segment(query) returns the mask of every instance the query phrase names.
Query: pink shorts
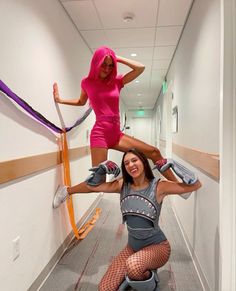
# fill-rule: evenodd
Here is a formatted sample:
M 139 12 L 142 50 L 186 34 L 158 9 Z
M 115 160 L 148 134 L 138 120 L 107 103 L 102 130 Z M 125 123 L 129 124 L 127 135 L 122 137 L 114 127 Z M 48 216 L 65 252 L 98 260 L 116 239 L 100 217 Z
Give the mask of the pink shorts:
M 103 117 L 98 120 L 97 119 L 91 131 L 90 138 L 90 147 L 93 148 L 113 148 L 119 141 L 124 134 L 124 133 L 121 132 L 119 119 L 106 116 Z

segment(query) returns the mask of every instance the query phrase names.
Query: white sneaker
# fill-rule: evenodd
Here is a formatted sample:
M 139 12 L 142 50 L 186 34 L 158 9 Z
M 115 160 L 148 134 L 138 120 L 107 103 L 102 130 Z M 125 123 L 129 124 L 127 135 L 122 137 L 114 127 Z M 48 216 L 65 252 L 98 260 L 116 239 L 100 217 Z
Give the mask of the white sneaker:
M 59 185 L 56 191 L 53 202 L 53 208 L 58 208 L 60 204 L 64 202 L 69 196 L 68 192 L 67 191 L 68 186 L 63 185 Z

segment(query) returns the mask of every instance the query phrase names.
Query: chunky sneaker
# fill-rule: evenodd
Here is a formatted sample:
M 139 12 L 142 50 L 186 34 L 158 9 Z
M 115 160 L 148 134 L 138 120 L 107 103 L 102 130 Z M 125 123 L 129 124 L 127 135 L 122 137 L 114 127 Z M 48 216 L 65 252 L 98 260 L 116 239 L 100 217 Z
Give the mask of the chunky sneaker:
M 95 172 L 90 174 L 86 179 L 85 181 L 88 185 L 93 186 L 97 186 L 105 182 L 106 182 L 106 174 L 100 173 L 99 172 L 100 168 L 95 174 Z
M 68 186 L 63 185 L 59 185 L 56 191 L 53 202 L 53 208 L 58 208 L 60 204 L 64 202 L 69 196 L 68 192 L 67 191 Z
M 153 169 L 156 169 L 162 173 L 167 170 L 167 169 L 171 167 L 171 163 L 168 163 L 168 160 L 164 158 L 165 159 L 163 159 L 156 161 L 155 165 Z
M 196 174 L 189 169 L 184 166 L 176 161 L 172 160 L 172 166 L 171 166 L 173 170 L 182 180 L 185 184 L 190 185 L 195 184 L 198 179 Z
M 152 169 L 157 169 L 162 173 L 168 169 L 170 168 L 174 171 L 176 175 L 182 179 L 183 183 L 190 185 L 195 184 L 197 180 L 198 179 L 196 174 L 181 164 L 176 161 L 172 159 L 164 159 L 157 161 L 154 168 Z
M 106 180 L 106 174 L 113 174 L 115 178 L 116 177 L 120 174 L 120 169 L 118 165 L 112 161 L 111 161 L 108 160 L 101 163 L 97 166 L 93 167 L 88 170 L 92 172 L 90 175 L 86 180 L 87 184 L 91 186 L 97 186 L 105 182 Z

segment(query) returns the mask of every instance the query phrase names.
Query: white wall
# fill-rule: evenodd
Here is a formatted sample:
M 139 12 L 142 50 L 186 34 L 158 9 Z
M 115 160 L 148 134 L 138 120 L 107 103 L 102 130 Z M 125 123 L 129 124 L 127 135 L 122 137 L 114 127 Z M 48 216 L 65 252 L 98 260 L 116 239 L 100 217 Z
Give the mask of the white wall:
M 172 63 L 167 77 L 168 83 L 172 83 L 173 99 L 172 108 L 177 105 L 179 114 L 179 128 L 178 133 L 173 133 L 172 138 L 173 142 L 179 145 L 204 152 L 218 154 L 219 152 L 219 113 L 220 89 L 220 1 L 210 0 L 199 0 L 194 2 L 193 7 L 188 20 Z M 218 231 L 219 223 L 219 183 L 213 180 L 174 155 L 173 157 L 197 173 L 203 185 L 196 195 L 192 195 L 190 199 L 186 201 L 178 197 L 174 198 L 172 202 L 178 219 L 194 257 L 197 266 L 207 291 L 208 290 L 219 290 L 218 286 L 219 272 L 219 235 Z M 163 96 L 160 96 L 157 103 L 164 111 L 163 104 Z M 161 129 L 165 133 L 165 127 Z
M 52 85 L 54 81 L 58 82 L 62 96 L 70 98 L 77 97 L 80 91 L 80 83 L 82 76 L 87 75 L 91 54 L 60 4 L 57 0 L 43 0 L 39 1 L 25 0 L 0 0 L 0 33 L 1 37 L 0 54 L 0 77 L 11 89 L 52 122 L 61 126 L 57 110 L 52 97 Z M 0 255 L 1 259 L 0 270 L 1 290 L 13 291 L 18 290 L 27 290 L 57 250 L 71 230 L 65 205 L 56 210 L 52 210 L 52 201 L 57 184 L 62 182 L 61 167 L 54 168 L 8 183 L 0 185 L 0 200 L 1 242 Z M 31 118 L 4 95 L 0 93 L 0 122 L 1 130 L 0 161 L 6 161 L 23 157 L 51 152 L 58 151 L 57 136 Z M 87 145 L 86 130 L 91 128 L 94 118 L 92 113 L 85 122 L 68 134 L 68 141 L 71 148 Z M 71 175 L 73 184 L 85 178 L 88 174 L 87 170 L 90 163 L 90 156 L 71 162 Z M 69 125 L 85 112 L 85 108 L 59 105 L 60 111 L 66 125 Z M 77 220 L 85 213 L 97 196 L 92 194 L 87 196 L 80 196 L 75 199 L 75 205 Z M 16 261 L 12 261 L 12 240 L 20 235 L 20 256 Z

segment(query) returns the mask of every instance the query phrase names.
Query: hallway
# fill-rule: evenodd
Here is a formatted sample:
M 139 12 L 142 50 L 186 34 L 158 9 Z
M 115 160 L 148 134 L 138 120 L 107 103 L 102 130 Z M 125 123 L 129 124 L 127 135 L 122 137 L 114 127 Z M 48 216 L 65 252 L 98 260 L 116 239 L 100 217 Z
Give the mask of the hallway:
M 121 217 L 119 206 L 119 195 L 115 194 L 104 194 L 98 206 L 103 210 L 95 226 L 85 239 L 78 242 L 75 238 L 58 263 L 39 291 L 73 291 L 77 290 L 86 291 L 97 291 L 97 286 L 101 278 L 106 270 L 110 260 L 123 248 L 127 241 L 127 232 L 120 223 Z M 160 281 L 160 291 L 199 291 L 203 290 L 189 253 L 179 227 L 173 212 L 169 198 L 164 201 L 160 220 L 160 224 L 163 230 L 170 242 L 172 250 L 170 258 L 166 265 L 159 269 L 158 273 Z
M 124 58 L 141 63 L 138 67 L 146 69 L 123 88 L 119 82 L 115 115 L 123 133 L 151 145 L 151 152 L 157 153 L 159 149 L 163 157 L 172 158 L 197 174 L 203 186 L 186 201 L 174 195 L 164 202 L 161 218 L 161 224 L 170 242 L 172 249 L 170 261 L 159 271 L 161 291 L 236 291 L 236 182 L 236 0 L 39 0 L 0 0 L 0 33 L 1 37 L 0 56 L 0 117 L 1 137 L 0 160 L 0 220 L 1 236 L 0 291 L 39 291 L 95 290 L 110 261 L 126 242 L 127 232 L 121 229 L 118 196 L 95 193 L 88 195 L 77 194 L 73 199 L 73 205 L 63 204 L 57 209 L 52 208 L 53 195 L 59 184 L 76 184 L 86 179 L 90 173 L 91 161 L 90 136 L 96 117 L 89 100 L 82 106 L 68 106 L 56 102 L 52 93 L 57 82 L 61 98 L 75 101 L 83 90 L 82 81 L 89 75 L 92 54 L 100 46 L 110 46 L 116 55 L 113 65 L 119 63 L 116 71 L 110 62 L 100 66 L 117 73 L 117 81 L 133 69 L 124 63 Z M 76 223 L 80 227 L 98 203 L 103 210 L 94 228 L 83 241 L 72 240 L 70 247 L 66 249 L 73 237 Z M 120 165 L 122 154 L 115 150 L 109 150 L 109 159 Z M 68 159 L 69 179 L 65 179 L 65 155 Z M 68 155 L 62 149 L 65 135 L 67 139 Z

